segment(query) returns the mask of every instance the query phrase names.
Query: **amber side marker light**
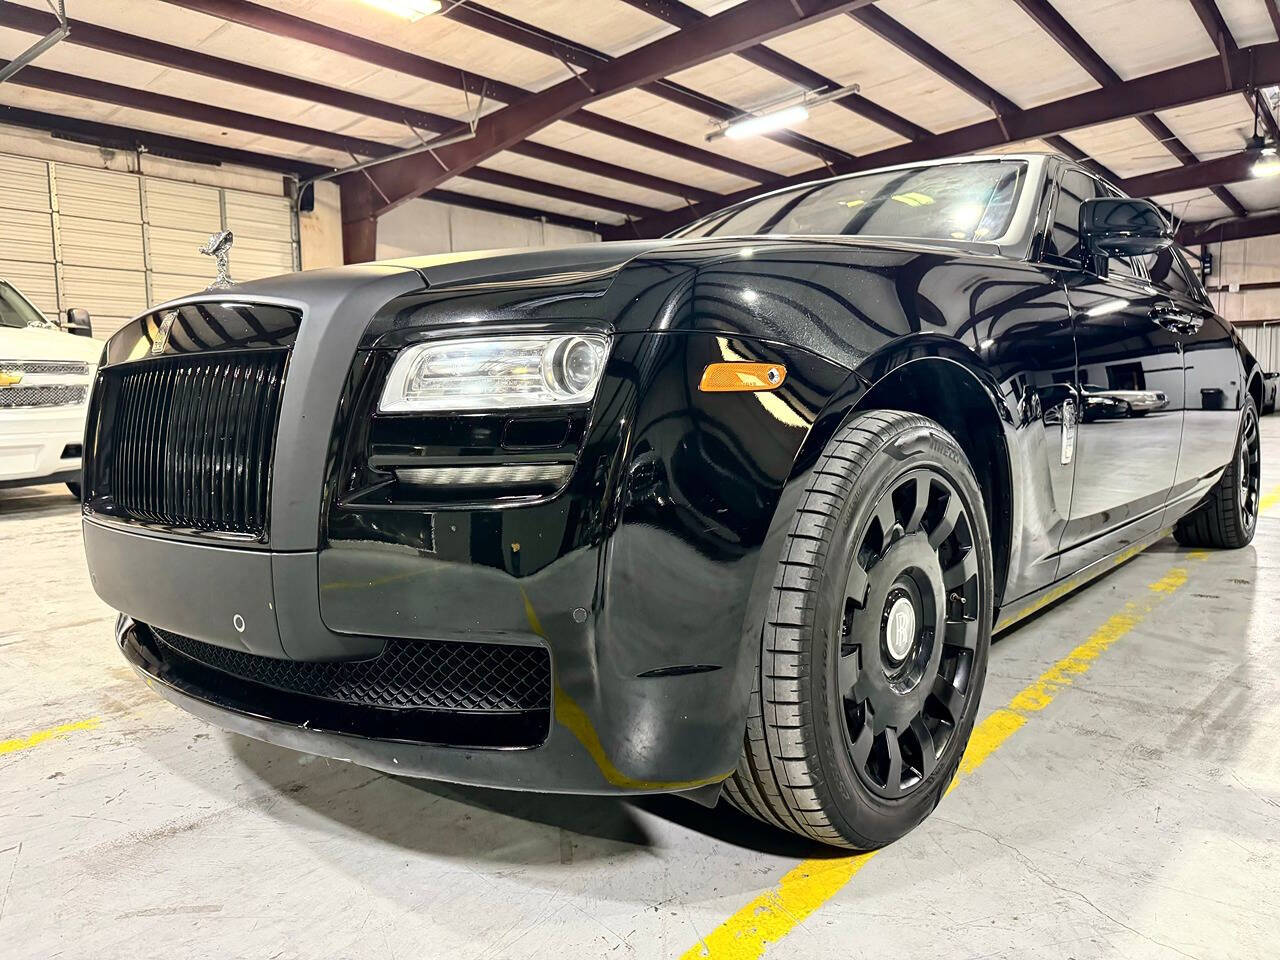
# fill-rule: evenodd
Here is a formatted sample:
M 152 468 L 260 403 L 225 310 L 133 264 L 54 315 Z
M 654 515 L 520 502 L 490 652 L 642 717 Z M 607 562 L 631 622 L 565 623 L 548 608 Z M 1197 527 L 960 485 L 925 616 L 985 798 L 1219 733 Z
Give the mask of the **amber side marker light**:
M 745 362 L 724 362 L 710 364 L 705 368 L 698 389 L 704 392 L 740 392 L 773 391 L 783 384 L 786 377 L 786 367 L 780 364 Z

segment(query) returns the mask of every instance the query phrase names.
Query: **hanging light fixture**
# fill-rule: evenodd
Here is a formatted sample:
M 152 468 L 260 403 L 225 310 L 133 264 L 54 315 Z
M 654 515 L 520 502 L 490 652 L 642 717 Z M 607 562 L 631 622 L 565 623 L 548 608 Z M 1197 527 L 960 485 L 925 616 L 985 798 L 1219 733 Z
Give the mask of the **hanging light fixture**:
M 738 139 L 761 135 L 793 126 L 809 118 L 809 110 L 820 105 L 856 93 L 861 89 L 857 83 L 821 93 L 807 92 L 797 97 L 790 97 L 761 109 L 745 113 L 718 126 L 705 136 L 710 141 L 723 137 Z
M 426 16 L 440 12 L 442 8 L 441 0 L 359 0 L 365 5 L 405 19 L 411 22 L 419 20 Z
M 1257 151 L 1257 157 L 1251 166 L 1250 175 L 1256 178 L 1265 178 L 1280 175 L 1280 156 L 1277 156 L 1276 144 L 1268 144 L 1259 129 L 1259 114 L 1262 109 L 1270 109 L 1263 106 L 1263 96 L 1255 90 L 1252 100 L 1254 108 L 1254 123 L 1252 135 L 1246 139 L 1246 150 Z
M 795 105 L 763 115 L 752 116 L 730 123 L 724 130 L 724 136 L 730 139 L 741 139 L 764 134 L 795 125 L 807 119 L 809 115 L 807 108 L 802 105 Z
M 1265 178 L 1280 175 L 1280 157 L 1275 146 L 1269 146 L 1262 149 L 1258 158 L 1252 165 L 1250 171 L 1252 176 L 1256 178 Z

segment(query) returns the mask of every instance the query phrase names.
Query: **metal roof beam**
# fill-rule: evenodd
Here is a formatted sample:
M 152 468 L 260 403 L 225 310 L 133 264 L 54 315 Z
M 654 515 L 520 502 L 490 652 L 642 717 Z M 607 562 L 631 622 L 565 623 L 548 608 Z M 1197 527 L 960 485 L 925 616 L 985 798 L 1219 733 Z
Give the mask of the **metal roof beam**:
M 466 92 L 474 97 L 483 94 L 494 101 L 510 104 L 528 97 L 530 93 L 522 88 L 330 27 L 245 0 L 163 0 L 181 8 L 217 17 L 268 33 L 301 41 L 392 70 Z M 562 118 L 567 122 L 749 180 L 768 180 L 774 175 L 773 171 L 742 162 L 588 111 L 578 111 Z M 461 122 L 437 115 L 432 124 L 421 123 L 427 129 L 442 133 Z M 250 73 L 243 78 L 227 77 L 231 81 L 256 85 Z M 688 198 L 693 188 L 686 188 L 674 195 Z M 175 63 L 177 69 L 191 69 Z
M 1101 87 L 1110 88 L 1122 82 L 1120 77 L 1093 49 L 1059 12 L 1046 0 L 1015 0 L 1019 7 L 1067 52 Z M 1163 145 L 1183 165 L 1198 163 L 1198 158 L 1155 114 L 1143 114 L 1136 117 L 1150 135 Z M 1245 209 L 1234 196 L 1223 188 L 1217 186 L 1213 192 L 1236 216 L 1244 215 Z
M 552 213 L 520 205 L 444 190 L 434 190 L 423 198 L 433 201 L 526 219 L 531 219 L 590 232 L 599 232 L 600 224 L 585 219 Z
M 1180 228 L 1177 235 L 1179 243 L 1188 247 L 1199 244 L 1206 244 L 1280 234 L 1280 212 L 1268 212 L 1240 218 L 1204 223 L 1187 223 Z
M 611 56 L 582 44 L 571 41 L 473 2 L 455 4 L 443 12 L 445 16 L 467 26 L 552 57 L 584 70 L 612 60 Z M 644 91 L 719 121 L 726 121 L 741 115 L 743 110 L 668 79 L 661 79 L 641 87 Z M 796 150 L 814 155 L 827 163 L 850 157 L 848 153 L 792 131 L 783 130 L 767 134 L 767 138 Z
M 979 152 L 1002 144 L 1042 138 L 1076 129 L 1204 101 L 1244 90 L 1242 80 L 1252 67 L 1255 81 L 1260 85 L 1280 82 L 1280 41 L 1247 48 L 1231 54 L 1233 83 L 1226 83 L 1218 56 L 1124 81 L 1110 88 L 1091 91 L 1023 110 L 999 120 L 984 121 L 936 135 L 923 142 L 905 144 L 865 155 L 850 163 L 834 165 L 834 173 L 841 174 L 901 163 L 909 163 Z M 678 211 L 636 223 L 643 236 L 662 234 L 700 216 L 761 192 L 749 189 L 720 197 L 716 203 L 701 203 L 686 211 Z M 826 171 L 814 170 L 774 180 L 764 188 L 774 189 L 822 177 Z
M 467 179 L 599 209 L 616 211 L 630 217 L 639 218 L 659 214 L 661 210 L 615 198 L 602 196 L 556 184 L 544 183 L 530 178 L 491 168 L 476 166 L 461 175 Z
M 1222 16 L 1215 0 L 1189 0 L 1190 3 L 1216 48 L 1220 52 L 1235 52 L 1238 48 L 1229 27 Z
M 840 88 L 841 84 L 763 45 L 755 45 L 736 51 L 736 55 L 753 64 L 795 84 L 805 91 Z M 931 135 L 930 131 L 858 94 L 850 94 L 833 102 L 909 140 L 919 140 Z M 623 0 L 631 5 L 659 19 L 683 29 L 688 29 L 709 19 L 707 15 L 676 0 Z
M 444 147 L 436 153 L 446 169 L 417 157 L 392 161 L 370 172 L 380 190 L 389 200 L 374 210 L 375 215 L 423 193 L 596 100 L 649 83 L 679 71 L 737 51 L 789 31 L 865 5 L 868 0 L 796 0 L 786 4 L 771 0 L 746 0 L 724 12 L 638 48 L 606 64 L 602 64 L 479 119 L 474 139 Z
M 0 124 L 47 132 L 59 138 L 130 152 L 143 152 L 156 156 L 196 163 L 218 165 L 225 163 L 295 175 L 304 178 L 325 172 L 331 168 L 291 158 L 205 143 L 159 133 L 10 106 L 0 106 Z
M 1118 186 L 1131 196 L 1145 197 L 1203 189 L 1252 179 L 1252 165 L 1257 161 L 1256 152 L 1245 151 L 1239 153 L 1137 176 L 1116 182 Z
M 999 116 L 1017 112 L 1020 108 L 1015 103 L 939 50 L 876 7 L 869 7 L 850 13 L 852 18 L 901 51 L 986 106 Z M 1053 136 L 1044 139 L 1055 149 L 1074 160 L 1082 163 L 1113 182 L 1118 180 L 1115 174 L 1103 165 L 1093 160 L 1063 137 Z
M 394 152 L 397 148 L 378 142 L 243 113 L 205 104 L 58 72 L 29 65 L 8 81 L 14 84 L 200 122 L 369 157 L 382 157 Z M 471 170 L 466 174 L 474 179 L 507 186 L 529 192 L 635 216 L 654 215 L 662 211 L 610 197 L 602 196 L 500 172 Z M 331 168 L 297 161 L 288 168 L 294 170 L 308 166 L 322 172 Z
M 71 20 L 72 34 L 68 41 L 94 49 L 334 107 L 354 113 L 437 133 L 456 133 L 465 130 L 465 125 L 454 119 L 248 65 L 85 22 Z M 39 10 L 4 3 L 0 8 L 0 26 L 41 33 L 54 18 Z M 601 167 L 570 152 L 551 150 L 537 151 L 540 159 L 577 169 L 591 168 L 600 175 L 632 179 L 622 167 L 600 174 Z M 355 137 L 338 142 L 319 144 L 374 158 L 389 153 L 395 148 Z M 657 212 L 649 207 L 598 196 L 591 205 L 642 217 L 641 211 Z M 680 196 L 696 196 L 699 191 L 656 177 L 639 185 Z M 522 189 L 547 196 L 562 196 L 565 188 L 552 184 L 535 186 L 538 182 L 526 178 Z M 33 85 L 55 82 L 54 76 L 37 77 Z M 297 129 L 279 133 L 287 139 L 296 139 Z M 117 103 L 124 95 L 118 90 L 107 90 Z M 237 126 L 229 116 L 220 118 L 228 126 Z M 71 80 L 55 79 L 59 85 L 66 86 Z M 183 105 L 173 116 L 192 108 Z M 91 88 L 81 85 L 80 89 L 87 95 Z M 259 124 L 252 132 L 264 132 Z M 193 113 L 193 118 L 201 119 L 203 114 Z

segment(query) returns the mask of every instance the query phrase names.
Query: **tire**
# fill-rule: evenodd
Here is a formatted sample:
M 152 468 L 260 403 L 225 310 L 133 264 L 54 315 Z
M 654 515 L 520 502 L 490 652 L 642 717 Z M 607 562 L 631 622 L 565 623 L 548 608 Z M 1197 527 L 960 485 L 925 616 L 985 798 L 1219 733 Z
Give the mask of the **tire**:
M 1182 546 L 1233 549 L 1244 547 L 1252 541 L 1256 530 L 1261 490 L 1260 463 L 1260 438 L 1258 414 L 1252 397 L 1246 395 L 1235 451 L 1231 461 L 1202 503 L 1190 514 L 1178 521 L 1174 531 L 1175 538 Z
M 77 482 L 68 482 L 66 486 L 70 493 L 78 500 L 82 499 L 81 484 Z
M 788 529 L 761 631 L 760 657 L 750 701 L 743 753 L 724 791 L 732 805 L 768 823 L 835 846 L 870 851 L 902 837 L 934 809 L 953 778 L 970 735 L 985 678 L 993 615 L 992 551 L 980 488 L 964 453 L 945 429 L 926 417 L 894 410 L 859 414 L 836 433 L 819 458 Z

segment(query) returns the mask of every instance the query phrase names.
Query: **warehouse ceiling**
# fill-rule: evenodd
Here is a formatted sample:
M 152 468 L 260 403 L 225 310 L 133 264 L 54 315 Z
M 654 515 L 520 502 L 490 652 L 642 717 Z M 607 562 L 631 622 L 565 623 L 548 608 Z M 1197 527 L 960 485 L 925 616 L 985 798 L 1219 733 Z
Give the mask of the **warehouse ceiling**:
M 742 0 L 466 0 L 412 22 L 354 0 L 65 0 L 71 34 L 0 86 L 0 123 L 176 156 L 268 166 L 305 176 L 407 148 L 478 121 L 474 138 L 382 165 L 348 182 L 370 216 L 418 195 L 600 229 L 607 235 L 652 235 L 746 193 L 800 179 L 956 152 L 1049 150 L 1087 159 L 1130 192 L 1153 196 L 1186 221 L 1250 220 L 1252 232 L 1280 232 L 1274 218 L 1256 216 L 1280 208 L 1280 177 L 1251 177 L 1255 154 L 1243 150 L 1254 125 L 1253 98 L 1280 81 L 1277 0 Z M 706 138 L 717 124 L 795 97 L 856 84 L 860 90 L 812 108 L 808 119 L 785 131 L 746 139 Z M 57 24 L 45 0 L 0 3 L 0 58 L 14 58 Z M 1265 101 L 1262 131 L 1280 137 Z

